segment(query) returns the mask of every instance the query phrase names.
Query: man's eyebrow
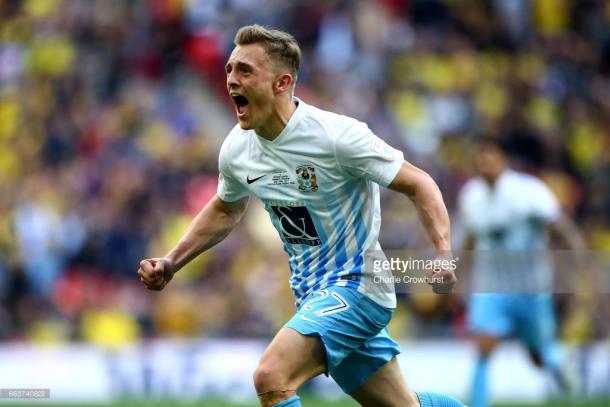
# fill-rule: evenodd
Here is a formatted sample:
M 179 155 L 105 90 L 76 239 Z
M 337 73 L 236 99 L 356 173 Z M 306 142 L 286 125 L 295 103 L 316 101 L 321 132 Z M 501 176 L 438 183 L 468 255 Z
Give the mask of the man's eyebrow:
M 237 67 L 241 69 L 246 69 L 250 70 L 254 67 L 250 64 L 245 62 L 240 61 L 238 62 L 237 63 Z
M 235 64 L 237 68 L 241 69 L 245 69 L 252 70 L 253 68 L 253 66 L 252 65 L 245 62 L 239 61 L 238 60 Z M 227 70 L 232 67 L 232 64 L 229 60 L 225 66 L 225 70 Z

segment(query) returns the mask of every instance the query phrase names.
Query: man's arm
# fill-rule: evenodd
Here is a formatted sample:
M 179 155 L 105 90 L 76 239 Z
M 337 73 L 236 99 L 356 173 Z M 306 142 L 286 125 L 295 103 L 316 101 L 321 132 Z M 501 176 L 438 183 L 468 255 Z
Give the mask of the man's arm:
M 587 249 L 587 243 L 579 228 L 565 213 L 561 213 L 557 219 L 549 225 L 550 231 L 556 235 L 565 242 L 570 250 L 580 251 L 582 252 Z
M 404 193 L 415 205 L 420 219 L 440 257 L 447 260 L 451 255 L 450 223 L 449 216 L 440 191 L 435 181 L 424 171 L 405 161 L 394 179 L 388 186 L 392 190 Z M 438 293 L 446 293 L 451 290 L 456 281 L 454 270 L 445 270 L 435 270 L 434 277 L 442 277 L 443 284 L 433 284 L 434 291 Z
M 149 290 L 161 290 L 172 278 L 175 273 L 200 254 L 209 249 L 224 239 L 233 229 L 242 218 L 248 203 L 249 197 L 233 202 L 225 202 L 215 195 L 193 220 L 187 231 L 172 250 L 164 258 L 156 258 L 141 260 L 138 272 L 141 280 Z
M 436 250 L 448 252 L 451 251 L 450 228 L 449 216 L 440 191 L 436 183 L 429 174 L 405 161 L 395 178 L 388 187 L 395 191 L 403 193 L 414 203 L 419 215 L 420 219 L 428 234 Z

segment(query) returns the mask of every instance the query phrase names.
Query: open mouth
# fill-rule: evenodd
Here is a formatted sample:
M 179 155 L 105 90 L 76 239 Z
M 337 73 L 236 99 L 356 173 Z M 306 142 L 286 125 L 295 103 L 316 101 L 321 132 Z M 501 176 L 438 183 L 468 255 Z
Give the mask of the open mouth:
M 242 116 L 247 112 L 248 102 L 247 98 L 245 96 L 237 94 L 233 93 L 235 94 L 231 94 L 231 97 L 235 105 L 237 110 L 238 116 Z

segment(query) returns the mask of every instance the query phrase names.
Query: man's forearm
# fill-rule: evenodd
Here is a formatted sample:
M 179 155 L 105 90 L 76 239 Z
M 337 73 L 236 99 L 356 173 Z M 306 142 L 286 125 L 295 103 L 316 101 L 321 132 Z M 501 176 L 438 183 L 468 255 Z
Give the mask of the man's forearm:
M 551 230 L 555 233 L 567 244 L 569 249 L 583 251 L 587 249 L 587 245 L 586 240 L 578 227 L 566 214 L 562 213 L 558 219 L 553 223 L 551 225 Z
M 415 190 L 413 194 L 412 199 L 417 209 L 420 219 L 437 251 L 451 251 L 450 224 L 449 216 L 440 191 L 437 185 L 427 173 L 422 176 L 421 184 Z
M 398 175 L 389 186 L 393 190 L 401 192 L 407 195 L 414 203 L 418 212 L 421 221 L 433 244 L 434 248 L 438 251 L 451 251 L 450 226 L 449 216 L 440 191 L 435 181 L 424 171 L 416 167 L 409 163 L 405 162 Z
M 228 211 L 221 208 L 224 206 L 216 195 L 198 214 L 194 219 L 186 232 L 175 246 L 165 257 L 171 260 L 175 267 L 175 271 L 179 270 L 197 256 L 215 245 L 224 239 L 232 230 L 241 218 L 244 210 L 232 211 Z

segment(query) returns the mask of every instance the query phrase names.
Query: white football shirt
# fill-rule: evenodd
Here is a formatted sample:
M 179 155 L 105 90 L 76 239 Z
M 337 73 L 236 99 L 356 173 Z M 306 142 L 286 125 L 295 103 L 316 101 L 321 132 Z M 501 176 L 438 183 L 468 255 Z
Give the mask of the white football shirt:
M 556 198 L 540 179 L 527 174 L 508 169 L 503 172 L 493 186 L 480 177 L 474 178 L 467 182 L 461 191 L 458 202 L 462 223 L 475 240 L 475 250 L 480 251 L 475 258 L 473 274 L 474 290 L 488 291 L 545 292 L 550 289 L 552 273 L 547 251 L 548 245 L 547 226 L 559 217 L 560 209 Z
M 290 283 L 299 308 L 304 297 L 316 290 L 335 285 L 353 287 L 383 306 L 393 308 L 396 304 L 393 284 L 382 284 L 388 279 L 374 279 L 374 275 L 390 276 L 390 271 L 374 272 L 365 267 L 365 252 L 381 250 L 378 241 L 380 223 L 379 184 L 386 187 L 394 179 L 403 163 L 403 154 L 387 144 L 371 132 L 367 125 L 354 119 L 318 109 L 295 98 L 297 107 L 283 131 L 272 141 L 260 137 L 252 130 L 244 130 L 236 125 L 222 144 L 219 159 L 219 171 L 218 196 L 225 201 L 235 201 L 249 195 L 255 195 L 261 199 L 288 253 L 291 272 Z

